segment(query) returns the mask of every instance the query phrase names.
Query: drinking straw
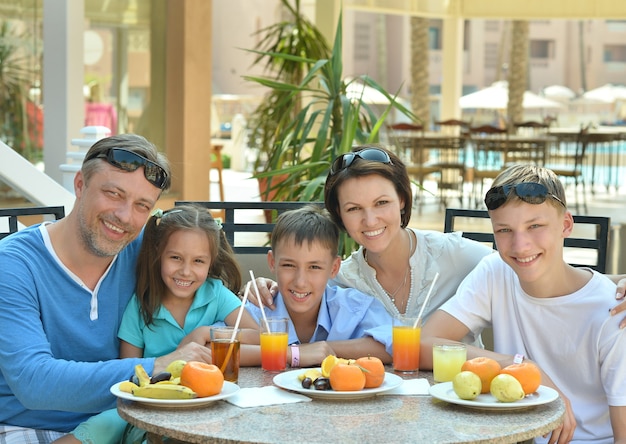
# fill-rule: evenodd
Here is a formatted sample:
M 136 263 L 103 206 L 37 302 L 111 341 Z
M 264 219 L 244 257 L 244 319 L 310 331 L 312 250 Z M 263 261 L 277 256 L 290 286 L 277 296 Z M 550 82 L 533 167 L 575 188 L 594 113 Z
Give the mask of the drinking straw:
M 437 272 L 432 282 L 429 290 L 421 308 L 417 318 L 413 326 L 413 328 L 417 328 L 421 321 L 422 315 L 426 306 L 427 305 L 435 284 L 439 276 L 439 273 Z
M 252 270 L 248 271 L 250 272 L 251 280 L 255 290 L 260 309 L 262 314 L 263 320 L 266 326 L 267 332 L 270 332 L 270 329 L 268 321 L 264 310 L 263 303 L 261 299 L 258 287 L 256 283 L 255 277 L 253 272 Z
M 227 353 L 220 369 L 223 374 L 231 357 L 234 346 L 234 343 L 236 335 L 248 296 L 249 291 L 250 283 L 248 282 L 245 289 L 244 294 L 242 301 L 234 327 L 232 335 L 230 339 L 230 345 L 227 351 Z

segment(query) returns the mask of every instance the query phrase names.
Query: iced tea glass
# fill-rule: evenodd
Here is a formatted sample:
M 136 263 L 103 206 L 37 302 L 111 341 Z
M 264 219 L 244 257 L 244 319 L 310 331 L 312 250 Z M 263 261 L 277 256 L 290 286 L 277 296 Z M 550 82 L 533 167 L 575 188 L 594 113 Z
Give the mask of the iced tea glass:
M 240 364 L 240 328 L 235 331 L 234 327 L 211 327 L 210 331 L 212 363 L 218 367 L 223 374 L 226 381 L 237 383 Z M 230 338 L 233 338 L 233 332 L 236 332 L 232 343 Z

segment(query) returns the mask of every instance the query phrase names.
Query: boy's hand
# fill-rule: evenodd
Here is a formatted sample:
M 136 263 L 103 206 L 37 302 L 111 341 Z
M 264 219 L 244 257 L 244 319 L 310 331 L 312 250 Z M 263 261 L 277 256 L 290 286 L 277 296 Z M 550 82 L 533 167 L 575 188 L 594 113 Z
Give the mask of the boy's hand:
M 569 399 L 565 397 L 561 392 L 560 394 L 561 398 L 565 404 L 566 411 L 563 424 L 552 431 L 549 439 L 548 444 L 564 444 L 568 443 L 572 440 L 576 426 L 576 420 Z M 544 434 L 544 438 L 548 437 Z
M 621 303 L 612 309 L 610 313 L 611 315 L 615 315 L 624 311 L 626 311 L 626 302 L 625 298 L 626 290 L 626 278 L 621 278 L 618 283 L 616 290 L 616 300 L 621 301 Z M 626 328 L 626 317 L 620 322 L 620 328 Z
M 299 345 L 300 353 L 300 367 L 310 367 L 320 365 L 324 358 L 331 354 L 334 355 L 334 351 L 326 341 L 320 341 L 311 343 L 303 344 Z
M 261 277 L 257 277 L 255 281 L 259 291 L 263 304 L 272 310 L 276 308 L 274 304 L 274 298 L 278 292 L 278 286 L 276 282 L 270 279 Z M 255 288 L 252 283 L 249 287 L 250 294 L 248 294 L 248 301 L 259 308 L 259 304 Z M 245 288 L 248 288 L 247 284 Z

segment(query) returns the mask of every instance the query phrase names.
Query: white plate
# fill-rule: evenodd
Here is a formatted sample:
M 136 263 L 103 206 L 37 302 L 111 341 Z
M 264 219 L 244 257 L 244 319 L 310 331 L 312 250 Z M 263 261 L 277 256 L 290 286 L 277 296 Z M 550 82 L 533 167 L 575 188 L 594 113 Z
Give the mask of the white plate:
M 124 392 L 119 389 L 121 382 L 113 385 L 110 389 L 111 393 L 120 398 L 137 402 L 147 405 L 159 407 L 177 408 L 178 407 L 190 407 L 206 405 L 219 400 L 225 399 L 237 393 L 240 389 L 238 385 L 224 380 L 224 384 L 222 390 L 219 394 L 213 396 L 188 399 L 157 399 L 134 396 L 132 393 Z
M 389 373 L 385 373 L 385 377 L 383 382 L 380 387 L 365 389 L 358 391 L 347 391 L 317 390 L 312 387 L 308 389 L 303 388 L 298 376 L 307 369 L 301 369 L 299 370 L 294 370 L 278 374 L 273 379 L 274 384 L 284 389 L 297 392 L 304 395 L 312 398 L 342 400 L 349 400 L 370 397 L 394 389 L 402 384 L 403 379 L 396 375 Z
M 482 394 L 473 400 L 464 400 L 459 398 L 454 391 L 452 386 L 452 382 L 446 382 L 433 385 L 429 388 L 431 396 L 444 401 L 456 404 L 484 410 L 505 410 L 522 409 L 552 402 L 559 397 L 558 392 L 551 388 L 544 386 L 540 386 L 536 392 L 527 396 L 520 400 L 510 403 L 500 402 L 490 394 Z

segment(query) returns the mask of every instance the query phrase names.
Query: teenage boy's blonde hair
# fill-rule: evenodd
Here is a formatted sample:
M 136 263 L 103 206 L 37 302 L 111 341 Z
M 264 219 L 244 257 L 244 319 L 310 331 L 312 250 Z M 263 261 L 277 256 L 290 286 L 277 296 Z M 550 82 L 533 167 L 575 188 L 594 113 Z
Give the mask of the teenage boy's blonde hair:
M 313 205 L 306 205 L 297 209 L 284 212 L 278 217 L 274 228 L 271 235 L 271 246 L 273 251 L 277 252 L 277 246 L 279 242 L 293 240 L 297 246 L 301 246 L 305 241 L 310 245 L 315 242 L 319 242 L 323 247 L 327 248 L 333 257 L 338 254 L 339 234 L 339 229 L 330 216 L 327 210 L 319 206 Z
M 560 199 L 562 203 L 552 198 L 546 199 L 546 202 L 555 207 L 560 211 L 565 211 L 567 205 L 563 185 L 556 174 L 552 170 L 535 165 L 512 165 L 497 176 L 492 185 L 492 189 L 499 186 L 514 185 L 525 183 L 538 183 L 545 186 L 548 192 Z M 515 199 L 521 199 L 513 192 L 509 192 L 507 198 L 506 204 Z

